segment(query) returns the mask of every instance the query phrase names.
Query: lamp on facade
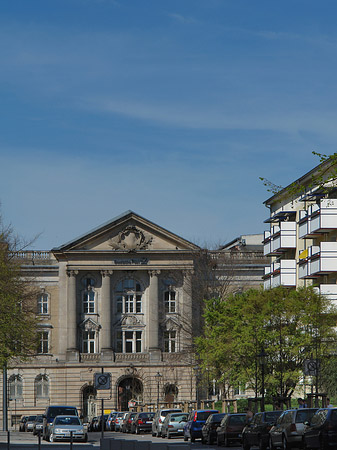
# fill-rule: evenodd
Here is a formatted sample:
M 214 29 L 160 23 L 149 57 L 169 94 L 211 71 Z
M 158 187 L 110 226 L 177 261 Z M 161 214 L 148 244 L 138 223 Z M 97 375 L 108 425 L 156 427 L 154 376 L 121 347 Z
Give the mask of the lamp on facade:
M 262 396 L 261 401 L 261 411 L 264 412 L 265 410 L 265 362 L 267 354 L 266 355 L 265 351 L 263 347 L 261 351 L 258 355 L 259 362 L 261 367 L 261 392 Z
M 155 376 L 157 380 L 157 411 L 159 408 L 159 394 L 160 384 L 160 380 L 162 376 L 163 375 L 159 373 L 159 370 Z

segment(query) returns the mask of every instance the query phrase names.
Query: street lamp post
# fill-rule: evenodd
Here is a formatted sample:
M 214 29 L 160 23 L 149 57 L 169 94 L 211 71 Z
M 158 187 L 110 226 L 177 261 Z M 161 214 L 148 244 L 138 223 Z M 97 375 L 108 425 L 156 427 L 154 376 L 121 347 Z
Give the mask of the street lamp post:
M 261 411 L 264 412 L 265 410 L 265 359 L 267 355 L 264 350 L 264 348 L 262 348 L 262 349 L 259 355 L 258 355 L 261 367 L 261 385 L 262 383 L 261 392 L 262 396 L 261 401 Z
M 159 408 L 159 394 L 160 384 L 160 380 L 162 376 L 163 375 L 159 373 L 159 370 L 155 376 L 157 380 L 157 411 Z
M 193 369 L 195 374 L 196 382 L 196 407 L 198 410 L 199 406 L 199 386 L 200 370 L 199 366 L 195 366 Z

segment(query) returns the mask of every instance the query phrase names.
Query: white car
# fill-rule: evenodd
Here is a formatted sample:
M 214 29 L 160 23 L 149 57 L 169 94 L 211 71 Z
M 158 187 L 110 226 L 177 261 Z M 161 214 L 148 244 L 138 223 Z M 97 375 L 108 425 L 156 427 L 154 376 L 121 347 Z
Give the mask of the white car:
M 50 429 L 49 440 L 51 442 L 58 440 L 70 440 L 72 435 L 73 441 L 77 441 L 79 440 L 85 442 L 87 441 L 88 436 L 83 424 L 78 416 L 63 416 L 59 415 L 61 416 L 56 416 Z

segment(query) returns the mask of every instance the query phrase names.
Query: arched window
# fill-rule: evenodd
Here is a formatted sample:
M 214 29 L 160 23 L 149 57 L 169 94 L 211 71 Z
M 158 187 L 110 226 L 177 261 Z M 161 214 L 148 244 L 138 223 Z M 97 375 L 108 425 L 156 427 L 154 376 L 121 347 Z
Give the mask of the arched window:
M 22 379 L 20 375 L 12 375 L 9 379 L 8 384 L 9 382 L 9 398 L 12 399 L 19 399 L 23 397 L 23 383 Z
M 47 293 L 43 292 L 40 295 L 39 293 L 37 304 L 37 313 L 40 314 L 49 314 L 49 297 Z
M 128 278 L 121 281 L 117 284 L 116 289 L 116 309 L 117 313 L 142 313 L 142 289 L 140 283 L 133 279 Z
M 50 397 L 49 396 L 49 380 L 47 376 L 48 375 L 44 375 L 40 374 L 35 379 L 35 395 L 36 399 L 41 399 Z
M 82 297 L 83 313 L 87 314 L 90 313 L 94 313 L 96 312 L 95 291 L 94 289 L 95 285 L 95 280 L 91 277 L 86 277 L 83 279 L 83 283 L 85 287 L 85 289 L 82 293 Z

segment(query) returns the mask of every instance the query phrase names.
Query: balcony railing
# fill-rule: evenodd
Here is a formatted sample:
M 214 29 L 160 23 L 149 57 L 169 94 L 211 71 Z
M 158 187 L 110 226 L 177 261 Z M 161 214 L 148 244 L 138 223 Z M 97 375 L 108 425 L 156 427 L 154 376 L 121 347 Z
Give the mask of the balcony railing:
M 299 238 L 311 238 L 317 236 L 317 234 L 321 234 L 337 229 L 337 199 L 321 199 L 319 204 L 314 204 L 309 207 L 306 211 L 300 211 L 299 228 Z
M 296 248 L 296 222 L 281 222 L 280 225 L 276 225 L 272 226 L 271 230 L 264 233 L 264 253 L 266 256 L 275 255 L 279 254 L 287 250 Z
M 321 242 L 319 246 L 311 246 L 300 254 L 299 267 L 299 278 L 314 278 L 326 274 L 337 272 L 337 242 Z
M 273 263 L 269 266 L 265 268 L 264 283 L 264 287 L 265 289 L 277 287 L 281 285 L 291 287 L 296 285 L 296 260 L 285 259 Z

